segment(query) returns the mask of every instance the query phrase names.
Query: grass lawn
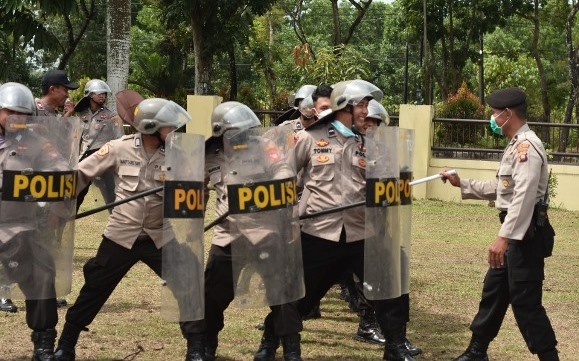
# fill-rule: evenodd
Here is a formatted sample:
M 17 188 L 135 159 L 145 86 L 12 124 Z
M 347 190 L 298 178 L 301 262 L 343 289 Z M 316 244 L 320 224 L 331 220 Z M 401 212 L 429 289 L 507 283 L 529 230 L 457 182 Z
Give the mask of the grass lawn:
M 411 340 L 425 350 L 418 360 L 449 360 L 462 352 L 469 342 L 470 336 L 468 326 L 477 309 L 484 275 L 487 268 L 486 259 L 487 249 L 498 231 L 497 211 L 482 204 L 461 204 L 436 201 L 415 201 L 413 212 L 413 240 L 411 294 L 411 320 L 408 331 Z M 164 321 L 160 315 L 160 279 L 143 264 L 137 264 L 120 284 L 87 332 L 82 334 L 77 349 L 77 360 L 183 360 L 186 344 L 180 333 L 178 325 Z M 546 261 L 546 278 L 544 286 L 544 303 L 557 335 L 561 360 L 579 360 L 579 213 L 554 209 L 549 213 L 557 234 L 554 255 Z M 302 352 L 304 360 L 380 360 L 383 354 L 379 346 L 354 341 L 358 319 L 338 296 L 340 290 L 336 287 L 321 301 L 322 319 L 305 321 L 302 336 Z M 220 335 L 219 360 L 251 360 L 260 340 L 261 332 L 254 327 L 267 313 L 268 309 L 245 310 L 231 307 L 226 314 L 226 326 Z M 0 360 L 30 360 L 32 347 L 29 331 L 25 322 L 24 301 L 15 301 L 21 310 L 15 314 L 0 313 Z M 83 283 L 82 265 L 95 254 L 105 222 L 106 216 L 98 215 L 78 220 L 72 293 L 67 298 L 70 304 L 74 301 Z M 510 310 L 498 337 L 491 345 L 489 355 L 492 360 L 536 360 L 526 348 Z M 59 332 L 63 323 L 66 310 L 59 310 Z M 207 251 L 211 235 L 209 231 L 205 237 Z

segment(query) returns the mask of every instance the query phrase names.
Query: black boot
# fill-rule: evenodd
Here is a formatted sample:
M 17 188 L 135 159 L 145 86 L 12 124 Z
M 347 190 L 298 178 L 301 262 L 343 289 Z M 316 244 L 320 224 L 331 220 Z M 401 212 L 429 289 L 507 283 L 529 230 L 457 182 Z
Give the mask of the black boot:
M 559 361 L 558 352 L 556 349 L 553 349 L 553 350 L 545 352 L 542 352 L 538 354 L 538 357 L 540 361 Z
M 205 335 L 201 333 L 191 334 L 187 335 L 187 351 L 185 361 L 205 361 L 205 355 L 206 351 L 205 344 Z
M 385 341 L 384 337 L 377 323 L 375 315 L 373 309 L 366 309 L 360 317 L 359 325 L 355 339 L 361 341 L 375 344 L 384 345 Z
M 273 326 L 267 316 L 264 325 L 264 329 L 260 345 L 254 357 L 253 361 L 271 361 L 275 360 L 276 351 L 280 344 L 280 339 L 274 334 Z
M 320 304 L 318 303 L 315 307 L 311 309 L 309 313 L 304 316 L 303 315 L 303 320 L 317 319 L 321 318 Z
M 0 301 L 0 311 L 12 313 L 16 313 L 18 310 L 17 306 L 15 305 L 14 304 L 11 299 L 1 298 Z
M 75 348 L 81 331 L 89 331 L 85 328 L 78 327 L 70 323 L 66 322 L 64 326 L 59 339 L 57 348 L 55 352 L 55 357 L 56 361 L 75 361 Z
M 405 344 L 406 347 L 411 356 L 416 356 L 421 354 L 422 353 L 422 349 L 418 347 L 411 343 L 409 339 L 407 338 L 406 327 L 407 326 L 404 326 L 404 330 Z
M 488 361 L 487 350 L 490 342 L 482 339 L 474 335 L 473 334 L 469 345 L 465 352 L 452 361 Z
M 31 339 L 34 344 L 34 353 L 31 361 L 54 361 L 54 347 L 56 336 L 56 329 L 49 329 L 42 331 L 33 331 L 31 335 Z
M 300 333 L 295 334 L 281 337 L 281 341 L 283 348 L 283 353 L 284 361 L 302 361 L 301 354 L 300 337 Z
M 388 361 L 416 361 L 410 354 L 406 347 L 404 333 L 402 328 L 398 329 L 389 331 L 387 335 L 383 360 Z

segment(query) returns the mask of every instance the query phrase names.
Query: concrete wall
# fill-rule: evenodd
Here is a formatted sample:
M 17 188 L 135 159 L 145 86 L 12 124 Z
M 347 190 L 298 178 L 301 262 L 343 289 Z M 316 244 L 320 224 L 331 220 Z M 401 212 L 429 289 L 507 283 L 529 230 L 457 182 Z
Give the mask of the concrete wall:
M 432 120 L 434 115 L 434 110 L 432 106 L 418 105 L 400 105 L 400 128 L 415 129 L 415 142 L 413 166 L 414 178 L 418 179 L 430 175 L 436 174 L 443 169 L 456 169 L 462 178 L 492 179 L 495 175 L 499 165 L 498 161 L 465 160 L 459 159 L 432 158 L 431 153 L 433 126 Z M 579 182 L 579 166 L 550 164 L 549 167 L 557 178 L 556 197 L 551 200 L 551 205 L 565 209 L 579 211 L 579 196 L 574 186 Z M 454 187 L 437 180 L 414 186 L 413 196 L 418 199 L 437 199 L 462 202 L 459 188 Z M 467 202 L 487 202 L 485 201 L 463 201 Z
M 187 98 L 187 111 L 193 119 L 186 126 L 186 133 L 200 134 L 203 135 L 207 138 L 211 136 L 211 116 L 213 109 L 223 101 L 222 97 L 216 96 L 210 96 L 188 95 Z

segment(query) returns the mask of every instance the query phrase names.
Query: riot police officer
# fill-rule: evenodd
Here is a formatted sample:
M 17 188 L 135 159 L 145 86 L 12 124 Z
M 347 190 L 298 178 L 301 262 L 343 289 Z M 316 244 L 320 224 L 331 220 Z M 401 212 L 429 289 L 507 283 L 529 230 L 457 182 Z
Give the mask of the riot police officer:
M 86 84 L 84 88 L 84 96 L 77 104 L 74 109 L 80 117 L 83 128 L 81 146 L 81 160 L 98 151 L 103 145 L 112 140 L 120 138 L 124 134 L 123 129 L 122 121 L 118 115 L 107 108 L 105 105 L 107 98 L 111 91 L 110 87 L 103 81 L 99 79 L 91 79 Z M 106 204 L 113 203 L 115 199 L 114 188 L 114 176 L 112 171 L 107 171 L 93 181 L 99 189 Z M 77 209 L 80 207 L 88 191 L 88 186 L 77 196 Z
M 306 130 L 298 133 L 298 139 L 291 161 L 295 162 L 297 171 L 304 170 L 305 187 L 310 190 L 306 212 L 313 213 L 343 205 L 355 203 L 364 200 L 365 178 L 365 161 L 360 136 L 351 131 L 355 121 L 366 119 L 368 103 L 371 99 L 381 99 L 383 94 L 376 86 L 363 80 L 354 80 L 335 84 L 331 95 L 332 113 L 322 118 Z M 302 223 L 301 235 L 306 293 L 305 297 L 298 302 L 298 309 L 302 315 L 310 311 L 327 292 L 332 285 L 337 282 L 344 272 L 350 270 L 362 280 L 364 279 L 364 254 L 365 220 L 364 211 L 360 206 L 346 210 L 310 219 Z M 379 324 L 385 333 L 386 342 L 383 359 L 409 361 L 413 360 L 405 347 L 403 330 L 404 322 L 401 316 L 399 299 L 372 301 Z M 275 342 L 264 337 L 272 334 L 267 322 L 261 347 L 267 350 L 267 356 L 259 360 L 272 360 L 275 356 Z
M 316 86 L 308 84 L 302 86 L 290 97 L 289 101 L 290 109 L 272 122 L 275 125 L 286 125 L 291 127 L 296 132 L 309 126 L 315 121 L 313 107 L 314 109 L 314 103 L 311 95 L 316 90 Z
M 39 225 L 36 218 L 40 218 L 41 207 L 23 207 L 15 202 L 0 201 L 0 259 L 3 268 L 0 272 L 6 271 L 8 277 L 19 285 L 26 299 L 26 321 L 32 332 L 32 339 L 34 346 L 33 361 L 45 361 L 54 360 L 53 355 L 56 332 L 55 328 L 58 318 L 56 300 L 54 262 L 47 245 L 42 244 L 47 238 L 37 229 Z M 3 171 L 10 168 L 10 162 L 20 162 L 19 167 L 31 167 L 35 164 L 49 164 L 57 161 L 59 154 L 49 144 L 30 132 L 9 141 L 7 137 L 8 116 L 29 115 L 35 114 L 35 102 L 31 91 L 22 84 L 10 82 L 0 86 L 0 191 L 11 192 L 6 188 L 8 180 L 3 177 Z M 34 247 L 34 254 L 30 249 Z
M 41 82 L 42 97 L 35 99 L 37 115 L 42 116 L 55 116 L 59 115 L 66 116 L 70 116 L 73 111 L 72 107 L 68 107 L 71 109 L 65 109 L 64 113 L 59 113 L 59 108 L 64 107 L 66 102 L 69 97 L 69 90 L 74 90 L 79 88 L 78 84 L 69 80 L 66 71 L 57 69 L 53 69 L 47 71 L 44 75 Z
M 81 332 L 92 322 L 117 285 L 131 268 L 139 261 L 146 263 L 157 275 L 162 276 L 162 249 L 166 247 L 174 247 L 174 242 L 164 239 L 163 214 L 163 198 L 161 194 L 155 193 L 118 206 L 114 208 L 104 232 L 102 241 L 95 257 L 86 262 L 84 269 L 85 282 L 75 302 L 67 311 L 66 319 L 55 355 L 58 361 L 69 361 L 75 359 L 75 348 Z M 168 135 L 191 119 L 183 108 L 171 101 L 164 99 L 153 98 L 144 100 L 136 107 L 133 126 L 137 129 L 138 133 L 121 137 L 106 144 L 79 164 L 78 189 L 86 187 L 89 181 L 109 169 L 114 170 L 117 196 L 122 199 L 143 191 L 162 185 L 165 177 L 163 167 L 165 163 L 164 142 Z M 201 335 L 191 331 L 191 322 L 181 322 L 181 331 L 187 342 L 186 361 L 203 361 L 204 348 Z
M 547 216 L 547 210 L 542 203 L 548 192 L 547 156 L 542 142 L 526 123 L 527 109 L 527 94 L 519 88 L 508 88 L 495 91 L 487 98 L 493 112 L 490 122 L 491 128 L 496 134 L 508 137 L 509 142 L 504 151 L 495 179 L 484 181 L 469 179 L 462 179 L 457 175 L 442 171 L 443 181 L 449 181 L 453 186 L 460 187 L 462 199 L 482 199 L 495 200 L 495 205 L 499 212 L 500 228 L 488 251 L 489 268 L 484 279 L 483 290 L 478 312 L 471 324 L 472 337 L 468 349 L 454 361 L 488 361 L 487 349 L 490 343 L 498 334 L 507 310 L 510 304 L 519 329 L 530 351 L 544 361 L 559 361 L 555 334 L 542 303 L 542 288 L 544 276 L 544 258 L 550 256 L 553 247 L 554 233 Z

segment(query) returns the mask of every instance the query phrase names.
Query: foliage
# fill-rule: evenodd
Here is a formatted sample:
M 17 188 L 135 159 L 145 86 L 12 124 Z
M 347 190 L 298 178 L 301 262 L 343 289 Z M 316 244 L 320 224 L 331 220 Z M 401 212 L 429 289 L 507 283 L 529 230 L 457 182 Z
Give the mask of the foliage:
M 360 51 L 351 46 L 341 46 L 339 49 L 327 47 L 320 48 L 317 55 L 315 62 L 309 63 L 302 67 L 297 67 L 297 69 L 302 75 L 302 84 L 314 84 L 327 83 L 332 84 L 344 80 L 360 78 L 368 79 L 369 74 L 369 62 Z

